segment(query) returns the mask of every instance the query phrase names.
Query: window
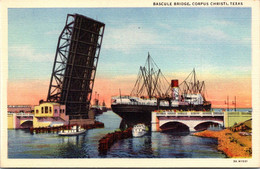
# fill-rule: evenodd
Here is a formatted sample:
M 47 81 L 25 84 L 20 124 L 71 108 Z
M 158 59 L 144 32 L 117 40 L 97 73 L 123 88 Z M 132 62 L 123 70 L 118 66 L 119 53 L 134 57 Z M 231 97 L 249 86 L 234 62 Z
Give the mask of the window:
M 41 107 L 41 113 L 43 113 L 44 109 L 45 108 Z
M 45 106 L 45 113 L 48 113 L 48 106 Z
M 52 107 L 49 107 L 49 113 L 52 113 Z
M 57 113 L 57 109 L 56 108 L 54 113 L 56 114 Z
M 39 112 L 39 110 L 37 108 L 36 111 L 37 115 Z

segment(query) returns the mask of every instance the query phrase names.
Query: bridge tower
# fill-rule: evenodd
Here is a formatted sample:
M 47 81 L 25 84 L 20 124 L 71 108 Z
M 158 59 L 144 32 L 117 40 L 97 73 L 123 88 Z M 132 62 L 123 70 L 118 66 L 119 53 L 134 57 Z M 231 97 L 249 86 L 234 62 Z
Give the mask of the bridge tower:
M 66 105 L 66 115 L 69 115 L 69 120 L 88 119 L 88 114 L 92 93 L 96 71 L 103 37 L 105 26 L 105 24 L 82 15 L 76 14 L 68 14 L 67 16 L 66 23 L 59 37 L 54 62 L 47 98 L 47 102 L 54 102 Z

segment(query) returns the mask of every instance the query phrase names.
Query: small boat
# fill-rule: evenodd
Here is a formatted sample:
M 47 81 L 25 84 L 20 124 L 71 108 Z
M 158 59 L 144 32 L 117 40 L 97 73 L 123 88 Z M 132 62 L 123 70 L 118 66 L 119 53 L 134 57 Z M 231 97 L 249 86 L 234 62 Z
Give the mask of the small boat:
M 86 132 L 86 129 L 84 129 L 79 126 L 73 126 L 70 130 L 66 130 L 62 131 L 59 132 L 58 135 L 63 136 L 74 136 L 82 134 Z
M 140 137 L 146 134 L 146 126 L 143 124 L 138 124 L 133 126 L 132 133 L 133 137 Z

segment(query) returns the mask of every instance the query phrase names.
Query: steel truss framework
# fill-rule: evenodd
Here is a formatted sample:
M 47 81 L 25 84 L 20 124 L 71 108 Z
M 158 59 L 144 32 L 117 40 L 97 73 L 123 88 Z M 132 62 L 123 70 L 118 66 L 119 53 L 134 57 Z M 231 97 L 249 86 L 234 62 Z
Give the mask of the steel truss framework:
M 88 112 L 92 95 L 92 91 L 99 57 L 105 26 L 105 24 L 84 16 L 77 14 L 68 14 L 67 17 L 65 26 L 59 37 L 50 84 L 47 99 L 47 101 L 60 103 L 66 105 L 66 114 L 70 116 L 70 119 L 88 119 Z

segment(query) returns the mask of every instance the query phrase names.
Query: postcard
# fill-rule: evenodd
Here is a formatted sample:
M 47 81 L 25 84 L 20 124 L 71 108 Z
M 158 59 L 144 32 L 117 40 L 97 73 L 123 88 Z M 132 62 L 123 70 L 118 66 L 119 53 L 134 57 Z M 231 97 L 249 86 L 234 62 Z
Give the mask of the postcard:
M 189 1 L 175 0 L 158 1 L 152 0 L 134 1 L 102 0 L 98 1 L 84 0 L 75 1 L 67 0 L 50 1 L 32 0 L 13 1 L 3 0 L 1 4 L 1 167 L 83 167 L 87 168 L 96 167 L 166 167 L 170 168 L 181 167 L 260 167 L 259 158 L 260 146 L 259 133 L 259 89 L 260 85 L 259 36 L 259 0 L 211 0 L 203 1 L 193 0 Z

